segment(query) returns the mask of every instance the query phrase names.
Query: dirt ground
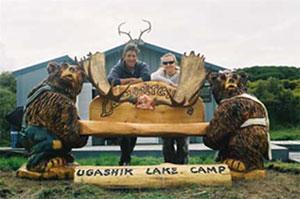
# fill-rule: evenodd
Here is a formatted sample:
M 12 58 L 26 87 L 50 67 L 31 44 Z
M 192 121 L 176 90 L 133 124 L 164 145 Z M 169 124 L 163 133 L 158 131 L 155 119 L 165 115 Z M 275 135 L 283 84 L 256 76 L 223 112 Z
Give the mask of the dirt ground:
M 20 198 L 24 199 L 31 198 L 90 198 L 88 199 L 95 198 L 144 198 L 142 199 L 151 198 L 203 198 L 245 198 L 249 199 L 268 198 L 290 198 L 300 198 L 300 175 L 291 173 L 282 173 L 275 171 L 269 170 L 265 179 L 257 181 L 241 181 L 233 183 L 232 187 L 219 187 L 191 186 L 178 188 L 143 190 L 108 190 L 89 185 L 80 185 L 72 183 L 72 181 L 36 181 L 16 178 L 14 172 L 0 172 L 0 198 Z

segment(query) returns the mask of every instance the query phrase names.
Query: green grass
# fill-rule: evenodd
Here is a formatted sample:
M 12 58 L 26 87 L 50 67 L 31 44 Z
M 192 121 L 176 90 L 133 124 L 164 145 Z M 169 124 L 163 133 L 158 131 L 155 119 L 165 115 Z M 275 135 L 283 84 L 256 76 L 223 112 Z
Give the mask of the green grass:
M 103 166 L 107 166 L 118 165 L 119 157 L 120 156 L 114 155 L 110 155 L 106 154 L 96 158 L 94 157 L 88 158 L 76 159 L 77 162 L 81 165 L 90 165 Z M 153 156 L 145 157 L 141 157 L 133 156 L 132 158 L 131 165 L 156 165 L 161 164 L 164 162 L 162 157 L 151 157 Z M 197 157 L 191 157 L 189 160 L 189 164 L 213 164 L 214 160 L 213 156 L 209 156 L 203 157 L 205 156 L 201 156 Z
M 119 156 L 115 155 L 111 155 L 105 154 L 104 155 L 97 157 L 84 158 L 76 159 L 77 162 L 81 165 L 88 165 L 103 166 L 107 166 L 118 165 L 119 160 Z M 133 156 L 132 158 L 131 165 L 153 165 L 160 164 L 164 161 L 163 160 L 162 158 L 154 157 L 148 156 L 150 157 L 139 157 Z
M 23 164 L 27 161 L 27 159 L 23 157 L 16 156 L 14 157 L 0 157 L 0 170 L 3 171 L 12 171 L 16 170 Z
M 1 138 L 0 139 L 0 147 L 9 147 L 10 145 L 10 140 L 9 139 Z
M 289 163 L 278 161 L 274 161 L 276 162 L 268 162 L 265 164 L 265 168 L 275 170 L 281 172 L 292 172 L 298 174 L 300 174 L 300 164 L 298 163 Z
M 295 127 L 293 128 L 287 128 L 275 130 L 271 130 L 270 134 L 271 138 L 271 140 L 300 140 L 300 127 Z

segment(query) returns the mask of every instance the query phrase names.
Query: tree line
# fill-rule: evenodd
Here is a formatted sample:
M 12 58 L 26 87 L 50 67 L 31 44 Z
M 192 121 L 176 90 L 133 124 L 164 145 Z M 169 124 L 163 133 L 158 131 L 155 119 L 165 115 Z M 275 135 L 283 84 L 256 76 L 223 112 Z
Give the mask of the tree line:
M 250 67 L 237 70 L 239 71 L 243 71 L 248 74 L 249 78 L 250 81 L 265 80 L 269 79 L 270 77 L 275 78 L 281 80 L 299 80 L 300 78 L 300 68 L 284 66 L 252 66 L 254 67 Z
M 0 145 L 9 145 L 9 133 L 10 127 L 8 123 L 5 119 L 5 115 L 14 109 L 16 105 L 16 81 L 13 75 L 9 72 L 2 72 L 0 75 Z
M 300 126 L 300 68 L 292 67 L 258 66 L 247 68 L 237 70 L 239 71 L 243 71 L 247 73 L 249 77 L 248 90 L 249 92 L 259 98 L 267 107 L 270 119 L 271 129 L 274 129 Z

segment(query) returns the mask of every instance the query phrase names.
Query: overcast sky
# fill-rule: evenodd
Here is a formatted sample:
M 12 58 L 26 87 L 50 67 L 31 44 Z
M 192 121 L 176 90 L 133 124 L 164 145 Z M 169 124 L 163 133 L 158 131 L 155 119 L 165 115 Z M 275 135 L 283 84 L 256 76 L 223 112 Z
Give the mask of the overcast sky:
M 120 36 L 116 33 L 118 24 L 125 21 L 124 30 L 130 30 L 133 37 L 138 37 L 140 29 L 147 27 L 140 19 L 146 19 L 152 21 L 152 32 L 143 35 L 144 41 L 181 53 L 192 50 L 205 54 L 207 61 L 220 66 L 231 68 L 249 67 L 255 65 L 280 65 L 300 67 L 300 1 L 296 0 L 188 0 L 181 1 L 175 0 L 87 0 L 0 0 L 0 71 L 12 71 L 64 55 L 76 56 L 81 57 L 89 52 L 104 51 L 122 44 L 129 39 L 124 35 Z

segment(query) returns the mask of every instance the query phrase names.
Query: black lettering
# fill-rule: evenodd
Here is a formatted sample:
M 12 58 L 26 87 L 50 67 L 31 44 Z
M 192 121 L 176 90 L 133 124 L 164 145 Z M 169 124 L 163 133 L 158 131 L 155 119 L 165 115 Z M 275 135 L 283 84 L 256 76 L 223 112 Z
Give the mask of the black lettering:
M 218 173 L 215 167 L 207 167 L 207 173 L 212 173 L 210 172 Z
M 114 176 L 112 175 L 117 176 L 118 174 L 118 170 L 120 169 L 111 169 L 111 175 Z
M 160 176 L 161 173 L 159 169 L 158 168 L 154 168 L 153 173 L 154 174 L 159 174 Z
M 207 173 L 205 169 L 203 167 L 199 167 L 198 172 L 199 173 L 204 172 L 202 173 Z
M 192 172 L 190 173 L 197 173 L 197 168 L 195 167 L 191 167 L 190 171 Z
M 172 171 L 173 176 L 174 174 L 178 174 L 177 169 L 178 168 L 174 167 L 173 166 Z
M 133 175 L 132 171 L 134 170 L 132 169 L 126 168 L 124 176 L 125 175 L 127 175 L 128 174 L 132 176 Z
M 165 173 L 171 174 L 170 169 L 171 168 L 162 168 L 162 174 L 167 174 Z
M 87 177 L 88 176 L 92 176 L 94 172 L 93 169 L 88 169 L 86 172 Z
M 150 168 L 147 168 L 146 171 L 147 176 L 148 175 L 152 175 L 151 171 L 150 173 Z
M 160 175 L 167 174 L 171 175 L 178 174 L 177 168 L 175 167 L 169 168 L 171 167 L 163 167 L 161 168 L 147 168 L 146 170 L 146 174 L 149 175 Z
M 123 174 L 124 169 L 120 169 L 120 173 L 119 176 L 122 176 Z
M 102 176 L 103 175 L 100 169 L 98 169 L 94 172 L 94 176 L 98 175 Z
M 223 173 L 225 171 L 226 167 L 222 166 L 219 166 L 218 172 L 221 173 Z
M 104 172 L 104 176 L 106 176 L 110 175 L 110 173 L 111 169 L 105 169 Z
M 79 169 L 79 171 L 78 169 L 76 175 L 79 176 L 83 176 L 84 174 L 84 170 Z

